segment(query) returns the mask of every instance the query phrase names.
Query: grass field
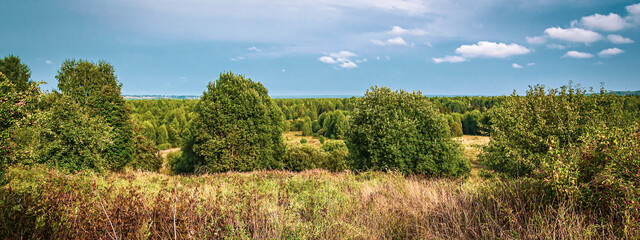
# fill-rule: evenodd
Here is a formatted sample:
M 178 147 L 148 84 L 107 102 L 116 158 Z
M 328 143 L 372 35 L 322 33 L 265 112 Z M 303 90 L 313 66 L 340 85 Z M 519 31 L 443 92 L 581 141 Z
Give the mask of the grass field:
M 8 183 L 0 188 L 0 238 L 5 239 L 344 239 L 592 239 L 633 238 L 635 232 L 620 232 L 610 224 L 604 224 L 592 214 L 577 207 L 576 202 L 562 199 L 550 200 L 543 191 L 525 181 L 515 180 L 483 179 L 477 176 L 480 167 L 475 157 L 488 142 L 488 137 L 465 136 L 455 139 L 465 146 L 465 156 L 471 158 L 476 173 L 469 179 L 430 179 L 404 176 L 399 173 L 366 172 L 356 174 L 349 171 L 334 173 L 323 170 L 310 170 L 297 173 L 286 171 L 255 171 L 247 173 L 230 172 L 197 176 L 173 176 L 169 174 L 134 171 L 97 173 L 83 172 L 71 175 L 38 166 L 30 168 L 14 167 L 7 172 Z M 295 145 L 296 132 L 291 132 L 282 137 Z

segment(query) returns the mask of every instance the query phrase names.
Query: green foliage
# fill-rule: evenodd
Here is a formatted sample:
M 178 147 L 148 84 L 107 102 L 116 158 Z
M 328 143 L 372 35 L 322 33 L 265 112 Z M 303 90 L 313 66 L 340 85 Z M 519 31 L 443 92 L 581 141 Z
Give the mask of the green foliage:
M 131 115 L 133 120 L 143 126 L 144 134 L 148 139 L 153 141 L 156 145 L 160 145 L 168 143 L 173 147 L 179 147 L 185 139 L 183 138 L 190 134 L 187 129 L 195 115 L 193 108 L 198 101 L 196 100 L 157 99 L 155 100 L 134 100 L 125 102 L 131 110 Z M 161 136 L 155 134 L 163 135 L 161 128 L 164 125 L 167 132 L 167 136 L 166 140 Z
M 451 139 L 450 130 L 446 120 L 420 92 L 409 93 L 401 90 L 395 91 L 385 87 L 372 87 L 363 98 L 356 102 L 349 124 L 351 128 L 345 141 L 352 159 L 352 168 L 358 170 L 383 170 L 394 169 L 404 173 L 413 174 L 457 176 L 468 174 L 471 169 L 468 160 L 462 158 L 462 150 L 459 144 Z
M 305 117 L 304 120 L 302 127 L 302 135 L 305 136 L 311 136 L 313 132 L 312 129 L 312 125 L 311 120 L 309 117 Z
M 324 113 L 319 116 L 318 121 L 319 125 L 322 126 L 318 131 L 318 134 L 333 139 L 342 139 L 347 131 L 347 122 L 348 120 L 346 116 L 344 111 L 339 110 L 335 111 L 329 112 Z
M 495 108 L 491 111 L 492 127 L 492 139 L 481 158 L 485 165 L 503 176 L 518 177 L 530 177 L 549 191 L 549 198 L 560 197 L 580 200 L 584 207 L 591 209 L 600 216 L 609 218 L 619 227 L 640 229 L 637 223 L 640 218 L 640 194 L 640 161 L 640 147 L 639 143 L 640 129 L 637 123 L 638 112 L 625 110 L 623 98 L 604 93 L 587 95 L 585 90 L 571 86 L 564 86 L 559 89 L 546 89 L 542 86 L 530 87 L 526 96 L 520 97 L 514 95 L 507 99 L 503 107 Z
M 27 92 L 31 90 L 33 82 L 30 80 L 31 72 L 28 66 L 22 63 L 20 59 L 16 56 L 10 55 L 0 60 L 0 72 L 6 76 L 6 80 L 10 81 L 13 85 L 14 90 L 20 92 Z
M 324 136 L 320 136 L 319 138 L 319 142 L 322 144 L 326 143 L 325 142 L 325 137 Z
M 216 82 L 211 82 L 196 106 L 195 110 L 198 114 L 194 121 L 194 133 L 195 139 L 193 150 L 197 157 L 196 167 L 205 166 L 210 171 L 216 172 L 232 170 L 239 171 L 251 171 L 257 169 L 275 169 L 282 168 L 281 158 L 285 151 L 282 137 L 283 125 L 283 119 L 282 112 L 271 100 L 266 89 L 261 83 L 255 82 L 241 75 L 236 75 L 232 73 L 222 73 Z
M 308 142 L 307 139 L 303 138 L 301 139 L 300 140 L 301 145 L 302 144 L 306 144 Z
M 68 96 L 83 107 L 89 115 L 98 116 L 102 117 L 107 125 L 113 129 L 112 145 L 104 150 L 105 154 L 106 168 L 113 170 L 119 170 L 128 165 L 134 157 L 133 153 L 143 151 L 147 145 L 134 142 L 144 140 L 133 134 L 138 134 L 131 123 L 129 109 L 126 107 L 125 102 L 121 95 L 121 85 L 117 80 L 114 68 L 108 63 L 101 61 L 97 64 L 82 60 L 66 60 L 62 65 L 56 76 L 58 83 L 58 87 L 62 94 Z M 143 147 L 143 149 L 135 149 L 135 147 Z M 146 159 L 149 161 L 157 161 L 154 159 Z
M 18 133 L 26 130 L 36 123 L 32 110 L 36 104 L 40 101 L 41 95 L 38 89 L 38 84 L 34 83 L 30 83 L 26 90 L 22 90 L 18 87 L 1 72 L 0 73 L 0 152 L 0 180 L 1 180 L 5 169 L 10 165 L 15 164 L 28 158 L 34 152 L 25 151 L 25 146 L 21 146 L 24 141 L 20 141 L 20 137 L 25 135 Z
M 131 135 L 133 130 L 132 126 L 129 121 L 129 112 L 125 105 L 124 100 L 120 94 L 121 89 L 121 85 L 117 80 L 114 68 L 108 63 L 101 61 L 97 64 L 82 60 L 66 60 L 62 65 L 56 76 L 58 83 L 58 87 L 62 94 L 69 96 L 88 110 L 90 115 L 97 115 L 103 117 L 108 125 L 113 128 L 114 133 L 113 140 L 114 144 L 105 150 L 107 155 L 106 160 L 109 169 L 117 170 L 125 166 L 132 159 L 132 139 Z
M 288 147 L 283 160 L 285 169 L 293 171 L 300 171 L 304 170 L 317 168 L 321 167 L 325 159 L 325 156 L 321 149 L 305 144 L 301 144 L 303 145 Z
M 41 143 L 38 148 L 38 162 L 71 172 L 74 172 L 86 169 L 92 169 L 97 171 L 101 171 L 107 168 L 105 159 L 106 155 L 104 150 L 113 145 L 112 137 L 113 135 L 112 128 L 106 124 L 103 118 L 99 116 L 89 114 L 87 110 L 68 96 L 53 93 L 46 97 L 51 106 L 47 111 L 43 111 L 39 117 L 41 129 L 40 130 Z
M 499 173 L 503 173 L 513 177 L 530 175 L 538 168 L 553 161 L 549 156 L 550 152 L 570 149 L 580 146 L 582 142 L 581 137 L 593 131 L 594 127 L 605 123 L 612 126 L 625 126 L 633 117 L 625 115 L 617 96 L 602 94 L 594 94 L 587 96 L 585 90 L 569 86 L 564 86 L 559 89 L 553 89 L 545 90 L 544 86 L 537 85 L 528 90 L 526 96 L 522 97 L 514 94 L 504 102 L 504 106 L 491 110 L 490 115 L 493 123 L 491 136 L 492 140 L 485 153 L 481 157 L 485 165 Z

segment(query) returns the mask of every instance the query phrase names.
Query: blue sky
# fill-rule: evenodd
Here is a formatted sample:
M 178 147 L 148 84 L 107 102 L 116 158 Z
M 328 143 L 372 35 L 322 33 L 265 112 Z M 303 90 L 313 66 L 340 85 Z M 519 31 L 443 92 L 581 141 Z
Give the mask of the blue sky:
M 591 1 L 543 0 L 538 1 L 508 0 L 191 0 L 1 0 L 0 8 L 0 56 L 17 55 L 32 69 L 32 80 L 48 82 L 44 89 L 54 89 L 57 84 L 55 76 L 60 64 L 66 59 L 105 60 L 114 66 L 119 79 L 123 84 L 123 94 L 147 94 L 200 95 L 209 81 L 213 81 L 224 71 L 240 73 L 264 84 L 272 95 L 362 95 L 371 85 L 388 86 L 395 89 L 420 90 L 427 95 L 504 95 L 516 90 L 523 94 L 528 85 L 541 84 L 556 88 L 572 81 L 583 86 L 616 90 L 640 90 L 640 2 L 616 0 Z

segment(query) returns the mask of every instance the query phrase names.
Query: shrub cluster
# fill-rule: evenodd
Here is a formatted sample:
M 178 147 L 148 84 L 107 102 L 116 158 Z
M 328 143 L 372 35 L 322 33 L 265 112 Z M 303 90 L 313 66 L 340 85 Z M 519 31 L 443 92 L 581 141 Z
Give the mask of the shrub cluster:
M 554 196 L 574 199 L 584 203 L 584 207 L 595 209 L 606 216 L 617 218 L 616 223 L 624 223 L 625 227 L 640 227 L 637 222 L 640 217 L 638 213 L 638 193 L 639 186 L 637 174 L 640 173 L 637 116 L 637 110 L 633 111 L 625 110 L 622 99 L 616 96 L 607 94 L 603 91 L 599 94 L 589 94 L 579 87 L 565 86 L 558 89 L 546 89 L 542 86 L 534 86 L 523 96 L 513 95 L 504 102 L 504 106 L 495 108 L 490 112 L 492 121 L 492 140 L 480 158 L 484 164 L 501 176 L 530 178 L 547 189 Z
M 293 171 L 300 171 L 318 168 L 326 169 L 332 171 L 341 171 L 347 168 L 346 158 L 348 151 L 346 146 L 343 142 L 337 141 L 326 142 L 321 148 L 319 148 L 305 144 L 290 146 L 287 149 L 286 155 L 283 160 L 285 169 Z
M 395 91 L 385 87 L 373 87 L 366 92 L 365 96 L 355 103 L 355 108 L 351 115 L 349 123 L 350 129 L 345 140 L 351 157 L 352 168 L 358 170 L 385 170 L 394 169 L 407 174 L 417 174 L 451 176 L 459 176 L 469 173 L 470 167 L 468 160 L 462 157 L 462 150 L 459 144 L 452 140 L 447 121 L 444 116 L 436 110 L 428 99 L 419 92 L 409 93 L 401 90 Z

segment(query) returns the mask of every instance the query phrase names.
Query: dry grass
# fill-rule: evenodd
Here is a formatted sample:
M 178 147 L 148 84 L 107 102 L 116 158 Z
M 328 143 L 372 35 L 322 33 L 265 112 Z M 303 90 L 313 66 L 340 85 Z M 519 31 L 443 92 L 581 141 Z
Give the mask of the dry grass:
M 482 151 L 483 147 L 488 145 L 491 137 L 483 136 L 475 136 L 465 135 L 461 137 L 452 138 L 456 141 L 460 142 L 464 148 L 464 157 L 468 159 L 471 163 L 472 167 L 471 172 L 471 181 L 479 180 L 479 175 L 480 171 L 483 167 L 478 160 L 477 157 Z
M 522 182 L 502 182 L 497 180 L 469 182 L 408 178 L 396 173 L 367 172 L 359 174 L 348 172 L 332 173 L 322 170 L 313 170 L 296 173 L 285 171 L 256 171 L 248 173 L 225 173 L 197 176 L 169 176 L 162 174 L 143 172 L 109 173 L 100 175 L 86 174 L 66 175 L 59 172 L 36 168 L 32 169 L 13 169 L 8 172 L 11 182 L 0 189 L 0 238 L 106 239 L 115 231 L 118 239 L 173 239 L 175 233 L 179 239 L 397 239 L 571 239 L 616 238 L 609 225 L 601 224 L 566 201 L 545 202 L 544 192 Z M 104 210 L 100 207 L 98 195 L 104 203 Z
M 307 144 L 318 148 L 322 146 L 320 142 L 319 138 L 311 136 L 302 136 L 302 132 L 300 131 L 286 131 L 288 132 L 283 132 L 283 138 L 286 144 L 289 145 L 293 145 L 300 144 L 300 140 L 303 138 L 307 140 Z M 327 138 L 325 138 L 326 143 L 327 142 L 332 141 L 344 141 L 342 140 L 331 140 Z

